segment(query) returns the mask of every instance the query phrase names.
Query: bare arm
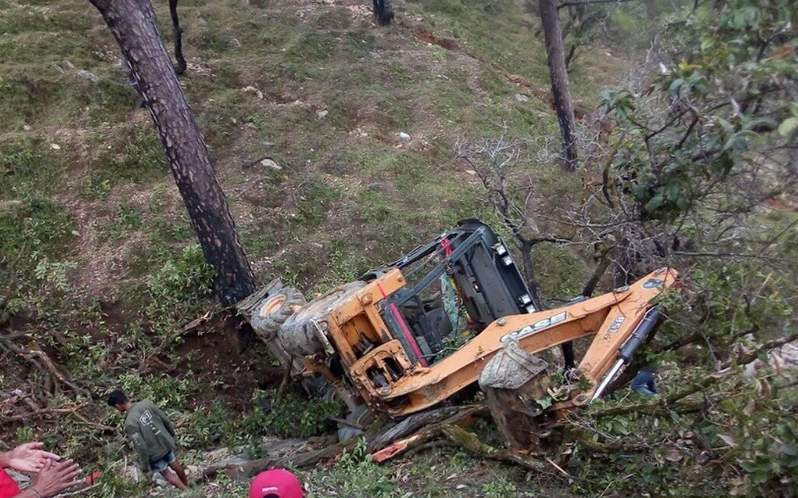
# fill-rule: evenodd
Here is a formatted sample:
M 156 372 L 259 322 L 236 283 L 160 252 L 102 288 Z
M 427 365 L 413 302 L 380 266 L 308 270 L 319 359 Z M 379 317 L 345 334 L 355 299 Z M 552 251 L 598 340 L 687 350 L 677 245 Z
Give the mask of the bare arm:
M 58 462 L 48 459 L 44 466 L 38 474 L 34 484 L 17 495 L 16 498 L 45 498 L 54 496 L 65 490 L 82 482 L 78 477 L 81 471 L 80 467 L 71 460 L 67 460 Z
M 38 442 L 30 442 L 18 446 L 11 451 L 0 453 L 0 468 L 10 467 L 23 472 L 37 472 L 42 469 L 48 459 L 58 460 L 60 456 L 43 450 L 44 443 Z

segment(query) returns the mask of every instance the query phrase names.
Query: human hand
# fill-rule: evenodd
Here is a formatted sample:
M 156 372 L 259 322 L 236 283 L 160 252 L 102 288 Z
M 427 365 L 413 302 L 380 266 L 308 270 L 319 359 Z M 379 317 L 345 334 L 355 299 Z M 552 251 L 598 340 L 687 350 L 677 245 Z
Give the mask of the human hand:
M 6 464 L 13 469 L 24 472 L 39 472 L 49 460 L 57 460 L 60 458 L 58 455 L 42 450 L 45 443 L 37 442 L 21 444 L 6 454 Z
M 81 471 L 80 467 L 71 460 L 67 460 L 58 462 L 48 459 L 38 474 L 32 489 L 36 491 L 38 496 L 44 498 L 53 496 L 70 487 L 83 482 L 83 479 L 76 479 Z

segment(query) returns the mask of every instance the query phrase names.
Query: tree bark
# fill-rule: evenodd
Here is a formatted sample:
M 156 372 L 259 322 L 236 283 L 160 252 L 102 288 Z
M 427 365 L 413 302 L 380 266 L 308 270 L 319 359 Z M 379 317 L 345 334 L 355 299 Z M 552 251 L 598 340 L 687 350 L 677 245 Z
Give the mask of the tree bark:
M 562 143 L 562 155 L 565 168 L 571 171 L 575 170 L 577 165 L 577 151 L 574 133 L 575 129 L 575 120 L 573 106 L 569 91 L 569 86 L 562 35 L 559 20 L 556 0 L 539 0 L 539 12 L 544 33 L 545 45 L 549 68 L 554 105 L 560 127 Z
M 99 11 L 111 30 L 131 68 L 131 72 L 141 96 L 151 115 L 157 129 L 174 177 L 206 259 L 215 270 L 215 281 L 217 293 L 224 304 L 231 304 L 251 294 L 255 287 L 254 276 L 239 240 L 224 194 L 216 178 L 206 144 L 184 95 L 156 24 L 154 11 L 149 0 L 89 0 Z

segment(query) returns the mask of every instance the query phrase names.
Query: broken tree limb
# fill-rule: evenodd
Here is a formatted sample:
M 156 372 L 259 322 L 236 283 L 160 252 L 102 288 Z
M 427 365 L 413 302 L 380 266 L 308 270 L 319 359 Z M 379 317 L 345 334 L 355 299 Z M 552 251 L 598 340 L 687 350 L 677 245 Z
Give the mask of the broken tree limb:
M 603 443 L 593 440 L 584 430 L 570 431 L 571 436 L 579 443 L 590 450 L 596 452 L 610 454 L 620 452 L 639 452 L 648 451 L 652 448 L 643 445 L 625 444 L 619 442 Z
M 92 427 L 100 431 L 107 433 L 113 433 L 117 431 L 117 428 L 113 427 L 103 424 L 91 421 L 77 411 L 75 411 L 70 414 L 86 425 Z
M 424 411 L 407 417 L 397 424 L 377 435 L 368 443 L 368 452 L 374 452 L 383 448 L 397 440 L 411 434 L 423 427 L 431 425 L 457 415 L 465 410 L 476 407 L 480 407 L 483 405 L 470 405 L 466 406 L 453 406 Z M 473 414 L 482 413 L 481 409 Z
M 441 429 L 442 434 L 455 443 L 471 453 L 489 459 L 518 465 L 537 472 L 543 472 L 547 468 L 545 463 L 531 455 L 504 449 L 498 449 L 481 441 L 475 434 L 455 425 L 443 425 Z
M 28 421 L 42 416 L 60 414 L 72 414 L 85 405 L 77 405 L 77 406 L 57 408 L 47 408 L 32 412 L 28 412 L 23 414 L 5 417 L 0 418 L 0 425 L 20 421 Z
M 75 392 L 88 397 L 89 393 L 84 389 L 78 386 L 57 368 L 55 364 L 45 352 L 37 349 L 27 349 L 19 346 L 6 336 L 0 336 L 0 346 L 4 349 L 17 355 L 25 360 L 39 370 L 47 374 L 55 386 L 59 382 L 67 386 Z
M 355 439 L 342 443 L 334 443 L 320 448 L 282 457 L 268 457 L 252 460 L 241 460 L 233 462 L 224 462 L 206 467 L 200 471 L 198 480 L 206 480 L 212 478 L 218 474 L 223 473 L 233 480 L 247 479 L 261 471 L 273 467 L 284 467 L 301 468 L 314 465 L 320 461 L 336 457 L 344 450 L 354 445 Z
M 652 401 L 629 405 L 613 407 L 595 412 L 591 416 L 595 418 L 617 415 L 633 412 L 656 413 L 691 395 L 701 391 L 723 380 L 732 372 L 731 367 L 735 365 L 744 365 L 758 358 L 759 354 L 784 345 L 798 339 L 798 333 L 768 342 L 750 352 L 739 354 L 723 365 L 720 371 L 705 377 L 697 382 L 666 397 L 662 397 Z
M 411 449 L 422 445 L 438 437 L 442 434 L 443 427 L 465 423 L 470 418 L 478 414 L 487 412 L 487 408 L 483 405 L 470 405 L 466 407 L 455 407 L 460 409 L 443 421 L 425 426 L 409 437 L 394 442 L 377 451 L 372 453 L 372 458 L 375 462 L 380 463 L 388 460 Z

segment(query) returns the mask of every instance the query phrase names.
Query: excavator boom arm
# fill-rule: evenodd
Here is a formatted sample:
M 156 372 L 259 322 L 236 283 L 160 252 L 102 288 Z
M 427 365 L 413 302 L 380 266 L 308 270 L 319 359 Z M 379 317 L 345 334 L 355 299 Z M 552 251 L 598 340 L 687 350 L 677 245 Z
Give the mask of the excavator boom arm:
M 436 404 L 476 381 L 487 362 L 511 339 L 516 339 L 522 348 L 531 353 L 536 353 L 582 337 L 596 335 L 579 364 L 580 371 L 595 386 L 585 394 L 592 394 L 600 381 L 617 361 L 620 349 L 631 336 L 648 311 L 653 307 L 653 301 L 663 290 L 676 282 L 677 274 L 674 269 L 664 268 L 651 273 L 625 289 L 616 291 L 560 308 L 528 314 L 503 317 L 490 324 L 485 330 L 460 349 L 431 367 L 418 367 L 394 383 L 378 391 L 379 397 L 387 402 L 394 414 L 408 414 Z

